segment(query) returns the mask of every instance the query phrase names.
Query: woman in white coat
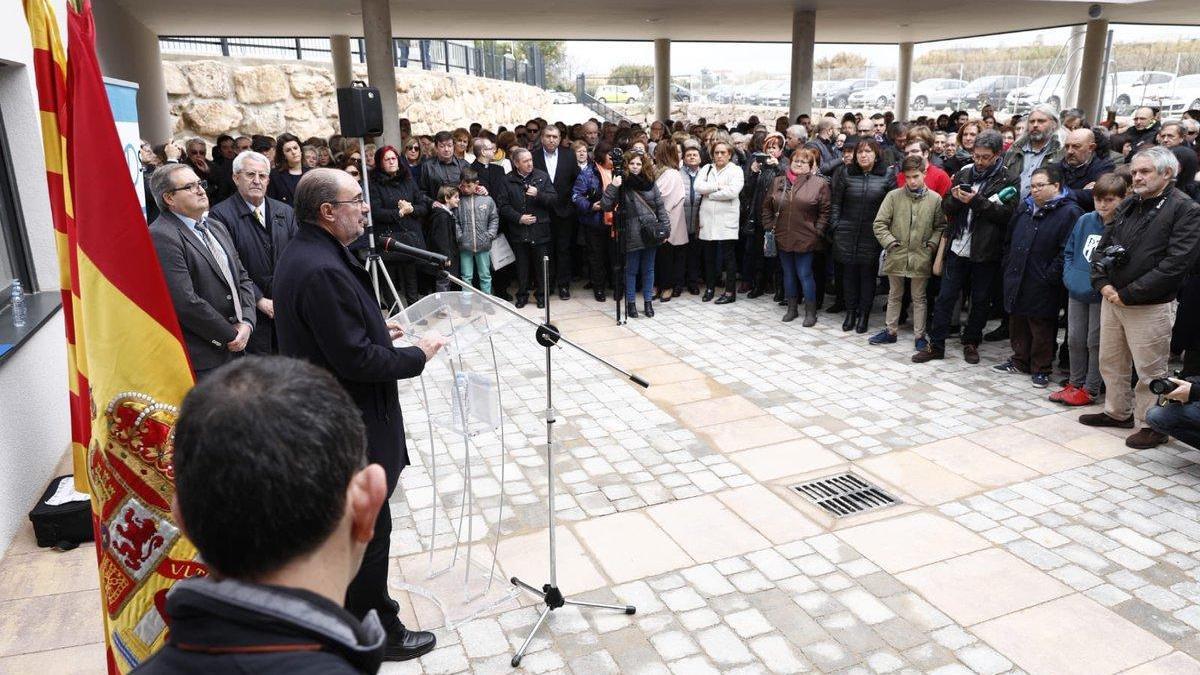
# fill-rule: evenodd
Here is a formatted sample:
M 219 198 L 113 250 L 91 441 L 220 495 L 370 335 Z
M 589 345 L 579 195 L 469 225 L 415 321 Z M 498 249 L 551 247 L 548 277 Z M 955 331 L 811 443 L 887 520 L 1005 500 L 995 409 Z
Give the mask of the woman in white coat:
M 734 150 L 732 145 L 724 141 L 717 141 L 711 148 L 712 163 L 702 168 L 695 182 L 696 192 L 703 195 L 699 215 L 699 237 L 704 247 L 706 290 L 702 300 L 706 302 L 714 298 L 718 269 L 725 273 L 724 293 L 715 304 L 733 303 L 736 299 L 736 257 L 735 252 L 739 231 L 740 208 L 739 195 L 744 185 L 744 174 L 741 168 L 731 161 Z
M 684 201 L 686 196 L 683 178 L 679 170 L 680 162 L 678 147 L 672 139 L 665 137 L 655 145 L 653 153 L 658 175 L 655 181 L 664 202 L 671 224 L 669 237 L 659 249 L 656 260 L 657 298 L 663 302 L 669 302 L 673 296 L 682 290 L 684 281 L 683 274 L 686 261 L 686 246 L 689 241 L 685 216 Z

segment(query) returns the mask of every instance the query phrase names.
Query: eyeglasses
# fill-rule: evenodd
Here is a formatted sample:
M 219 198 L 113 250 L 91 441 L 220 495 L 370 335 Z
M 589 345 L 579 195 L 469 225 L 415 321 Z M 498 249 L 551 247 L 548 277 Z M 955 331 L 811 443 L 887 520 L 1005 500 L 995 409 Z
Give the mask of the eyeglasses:
M 166 191 L 166 195 L 172 193 L 179 191 L 191 191 L 199 193 L 205 192 L 208 186 L 208 182 L 205 180 L 200 180 L 176 187 Z
M 334 204 L 351 204 L 362 205 L 366 202 L 362 194 L 360 194 L 353 199 L 347 200 L 334 200 L 327 203 Z
M 421 148 L 417 145 L 412 145 L 405 148 L 405 151 L 409 151 L 418 150 Z
M 1047 183 L 1043 183 L 1035 184 L 1031 183 L 1029 187 L 1031 191 L 1044 189 L 1048 187 L 1053 184 Z
M 240 172 L 240 174 L 252 180 L 255 179 L 262 181 L 268 181 L 270 177 L 268 173 L 251 172 L 247 171 Z

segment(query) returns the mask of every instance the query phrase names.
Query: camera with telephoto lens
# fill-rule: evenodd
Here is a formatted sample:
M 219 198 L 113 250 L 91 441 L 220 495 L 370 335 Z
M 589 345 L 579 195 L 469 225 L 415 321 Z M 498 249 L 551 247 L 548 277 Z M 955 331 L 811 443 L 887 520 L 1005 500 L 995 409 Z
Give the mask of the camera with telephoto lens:
M 1163 396 L 1172 392 L 1179 386 L 1168 378 L 1164 377 L 1162 378 L 1155 378 L 1150 381 L 1148 385 L 1149 390 L 1154 394 L 1159 396 Z
M 609 156 L 612 166 L 612 173 L 613 177 L 622 177 L 624 174 L 624 157 L 622 152 L 620 149 L 614 148 L 609 152 Z
M 1106 274 L 1110 274 L 1125 263 L 1128 257 L 1128 252 L 1122 245 L 1116 244 L 1112 244 L 1103 249 L 1095 260 L 1091 263 L 1093 270 L 1099 273 Z

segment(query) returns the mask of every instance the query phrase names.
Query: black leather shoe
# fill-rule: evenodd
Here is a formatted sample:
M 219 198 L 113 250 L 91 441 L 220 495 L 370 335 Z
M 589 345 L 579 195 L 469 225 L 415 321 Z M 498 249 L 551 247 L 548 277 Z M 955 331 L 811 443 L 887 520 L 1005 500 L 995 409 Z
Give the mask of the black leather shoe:
M 713 303 L 718 305 L 729 304 L 735 302 L 736 298 L 736 294 L 725 293 Z
M 856 333 L 862 334 L 867 332 L 868 328 L 869 314 L 868 312 L 863 312 L 859 314 L 855 329 Z
M 544 309 L 546 304 L 544 297 L 536 297 L 536 305 L 538 309 Z
M 594 291 L 594 299 L 598 302 L 602 303 L 606 301 L 606 296 L 604 291 Z
M 708 302 L 712 300 L 715 294 L 714 290 L 710 288 L 705 290 L 702 299 L 703 302 Z
M 558 293 L 560 300 L 569 300 L 571 296 L 570 291 L 568 286 L 561 286 L 558 291 Z
M 688 292 L 692 295 L 699 295 L 700 291 L 698 286 L 689 286 L 688 288 Z
M 627 300 L 625 305 L 626 309 L 626 314 L 627 318 L 638 318 L 638 313 L 635 302 Z
M 644 301 L 644 313 L 647 318 L 652 318 L 655 314 L 653 307 L 652 301 Z
M 753 299 L 759 297 L 763 295 L 765 291 L 762 284 L 755 284 L 750 290 L 747 295 L 747 297 Z
M 525 306 L 528 302 L 528 296 L 523 296 L 517 298 L 514 303 L 516 308 L 521 308 Z
M 827 314 L 828 313 L 832 313 L 836 314 L 845 311 L 845 307 L 844 303 L 835 300 L 834 304 L 833 304 L 825 310 Z
M 386 638 L 383 661 L 405 661 L 417 658 L 433 650 L 436 645 L 436 637 L 432 632 L 422 631 L 412 631 L 400 627 L 392 632 L 389 632 Z
M 853 329 L 857 320 L 857 312 L 852 310 L 846 312 L 842 327 L 843 332 L 848 332 Z

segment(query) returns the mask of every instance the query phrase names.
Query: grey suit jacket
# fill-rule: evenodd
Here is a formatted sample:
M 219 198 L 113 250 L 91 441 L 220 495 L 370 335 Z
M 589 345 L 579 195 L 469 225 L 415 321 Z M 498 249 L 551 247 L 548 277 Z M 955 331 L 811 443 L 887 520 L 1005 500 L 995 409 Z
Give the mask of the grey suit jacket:
M 199 371 L 215 368 L 233 359 L 235 355 L 225 347 L 237 335 L 234 299 L 214 256 L 175 214 L 165 210 L 149 227 L 150 232 L 176 312 L 193 369 Z M 255 320 L 255 295 L 253 286 L 241 262 L 232 240 L 224 224 L 210 217 L 208 223 L 210 232 L 226 251 L 239 291 L 237 301 L 242 309 L 243 320 L 253 327 Z

